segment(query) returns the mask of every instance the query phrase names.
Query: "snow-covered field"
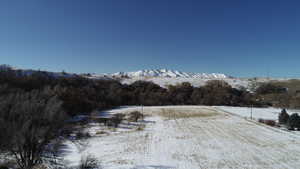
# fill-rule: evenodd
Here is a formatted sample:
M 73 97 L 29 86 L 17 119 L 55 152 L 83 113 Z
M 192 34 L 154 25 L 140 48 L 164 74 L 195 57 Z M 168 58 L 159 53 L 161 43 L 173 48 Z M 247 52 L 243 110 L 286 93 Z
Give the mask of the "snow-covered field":
M 127 112 L 134 110 L 141 110 L 148 115 L 143 123 L 146 124 L 146 128 L 140 131 L 120 129 L 108 135 L 93 137 L 84 142 L 81 147 L 72 142 L 66 142 L 67 150 L 64 157 L 69 166 L 77 166 L 81 157 L 90 154 L 100 160 L 104 169 L 230 169 L 263 169 L 292 169 L 299 168 L 300 164 L 300 137 L 291 133 L 274 128 L 274 129 L 248 121 L 240 117 L 225 112 L 218 108 L 199 106 L 166 106 L 164 107 L 126 107 L 110 111 L 110 113 Z
M 263 119 L 278 120 L 278 116 L 281 111 L 281 109 L 277 108 L 269 107 L 271 108 L 252 108 L 252 118 L 257 120 L 257 119 L 261 118 Z M 251 107 L 238 107 L 220 106 L 213 106 L 216 108 L 238 115 L 246 118 L 250 118 L 251 116 Z M 291 114 L 296 113 L 300 114 L 300 110 L 287 110 L 288 114 Z

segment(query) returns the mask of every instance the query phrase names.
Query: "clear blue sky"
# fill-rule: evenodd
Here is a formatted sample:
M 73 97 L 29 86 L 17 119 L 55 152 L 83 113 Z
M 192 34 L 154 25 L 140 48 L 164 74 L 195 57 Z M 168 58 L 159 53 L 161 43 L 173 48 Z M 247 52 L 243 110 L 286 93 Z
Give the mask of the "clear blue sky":
M 133 71 L 141 69 L 163 68 L 174 69 L 190 72 L 219 72 L 241 77 L 258 76 L 300 77 L 300 0 L 174 0 L 0 0 L 0 62 L 23 68 L 28 68 L 55 71 L 106 73 L 120 71 Z

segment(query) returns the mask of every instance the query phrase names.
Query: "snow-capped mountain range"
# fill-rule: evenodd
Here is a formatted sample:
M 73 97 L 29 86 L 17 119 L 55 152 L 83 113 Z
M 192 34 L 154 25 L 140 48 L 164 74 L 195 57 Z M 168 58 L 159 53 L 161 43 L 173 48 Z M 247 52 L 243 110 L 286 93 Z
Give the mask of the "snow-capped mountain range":
M 243 87 L 247 88 L 251 82 L 251 78 L 239 78 L 228 76 L 224 74 L 218 73 L 188 73 L 175 70 L 163 69 L 159 69 L 143 70 L 132 72 L 120 72 L 109 74 L 104 74 L 86 73 L 82 74 L 68 73 L 63 71 L 61 72 L 42 71 L 38 70 L 26 69 L 22 69 L 8 65 L 0 65 L 0 71 L 17 71 L 19 75 L 29 76 L 35 73 L 39 73 L 46 76 L 51 77 L 57 78 L 62 77 L 66 78 L 71 77 L 83 77 L 91 79 L 114 80 L 118 80 L 124 84 L 130 84 L 136 81 L 141 80 L 146 81 L 150 81 L 161 86 L 161 87 L 165 87 L 169 85 L 175 85 L 184 82 L 188 82 L 192 85 L 196 87 L 200 86 L 205 85 L 207 81 L 212 80 L 224 80 L 232 86 L 236 88 Z M 272 79 L 266 78 L 260 78 L 256 80 L 263 83 Z M 274 80 L 289 80 L 287 79 L 273 79 Z
M 171 78 L 193 78 L 214 79 L 223 79 L 231 77 L 224 74 L 218 73 L 189 73 L 176 70 L 162 69 L 150 69 L 148 70 L 141 70 L 133 72 L 120 72 L 109 74 L 93 74 L 95 73 L 90 74 L 90 78 L 100 78 L 105 76 L 106 77 L 127 77 L 131 78 L 140 77 L 150 77 Z M 4 65 L 0 65 L 0 70 L 16 70 L 20 71 L 24 75 L 29 75 L 33 73 L 39 71 L 37 70 L 25 69 L 21 69 L 8 65 L 2 64 Z M 56 77 L 63 76 L 73 76 L 76 75 L 72 73 L 54 72 L 43 71 L 43 72 Z
M 227 75 L 219 73 L 192 73 L 182 72 L 177 70 L 159 69 L 152 69 L 148 70 L 141 70 L 133 72 L 119 72 L 111 74 L 112 76 L 121 77 L 128 77 L 132 78 L 137 77 L 162 77 L 177 78 L 175 77 L 182 78 L 194 78 L 213 79 L 221 79 L 230 78 Z
M 108 77 L 115 78 L 113 77 L 124 78 L 124 77 L 131 78 L 143 78 L 148 77 L 169 78 L 189 78 L 210 79 L 222 79 L 231 78 L 231 77 L 224 74 L 218 73 L 189 73 L 176 70 L 162 69 L 150 69 L 146 70 L 141 70 L 133 72 L 120 72 L 109 74 L 95 74 L 93 73 L 88 76 L 90 78 L 94 78 L 96 79 L 105 77 L 110 78 Z M 0 64 L 0 70 L 15 70 L 20 72 L 24 75 L 30 75 L 34 73 L 40 71 L 38 70 L 24 69 L 20 69 L 15 67 L 9 66 L 11 65 Z M 75 76 L 76 74 L 72 73 L 57 72 L 41 71 L 44 73 L 51 76 L 58 77 L 65 76 L 63 77 L 71 76 Z M 86 76 L 86 74 L 77 74 L 77 75 L 82 76 Z

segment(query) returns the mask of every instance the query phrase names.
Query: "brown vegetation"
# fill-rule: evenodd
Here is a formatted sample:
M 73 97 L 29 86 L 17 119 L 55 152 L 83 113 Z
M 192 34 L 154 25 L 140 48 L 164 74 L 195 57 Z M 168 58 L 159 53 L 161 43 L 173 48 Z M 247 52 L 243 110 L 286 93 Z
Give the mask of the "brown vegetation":
M 167 118 L 168 120 L 172 119 L 185 118 L 202 117 L 210 117 L 218 115 L 220 115 L 221 114 L 212 109 L 203 109 L 199 110 L 199 109 L 194 111 L 186 109 L 178 109 L 166 108 L 162 108 L 160 112 L 158 114 L 163 117 Z
M 48 90 L 46 89 L 41 91 L 35 90 L 28 92 L 21 92 L 9 94 L 8 96 L 0 98 L 0 150 L 7 152 L 13 155 L 17 163 L 20 168 L 29 169 L 42 162 L 42 156 L 45 149 L 52 139 L 56 138 L 59 134 L 60 129 L 63 125 L 66 117 L 61 108 L 61 101 Z
M 208 81 L 206 85 L 201 87 L 193 87 L 190 83 L 186 82 L 176 85 L 170 85 L 167 89 L 163 88 L 158 85 L 151 82 L 141 81 L 137 81 L 129 85 L 123 84 L 114 80 L 104 80 L 88 79 L 80 76 L 64 77 L 54 77 L 49 75 L 45 72 L 36 72 L 31 75 L 21 75 L 20 72 L 12 70 L 2 70 L 0 73 L 0 94 L 5 95 L 20 91 L 28 91 L 45 88 L 47 86 L 63 103 L 62 108 L 71 116 L 85 113 L 87 114 L 96 109 L 99 110 L 109 109 L 117 106 L 126 105 L 143 105 L 147 106 L 162 105 L 219 105 L 242 106 L 246 106 L 252 104 L 259 106 L 258 102 L 253 102 L 252 94 L 242 89 L 235 89 L 223 81 L 216 80 Z
M 263 119 L 259 119 L 258 122 L 263 123 L 265 124 L 273 127 L 277 125 L 276 124 L 275 120 Z
M 130 113 L 129 116 L 128 120 L 134 122 L 138 122 L 139 119 L 143 120 L 144 119 L 144 115 L 140 112 L 138 111 L 134 111 Z

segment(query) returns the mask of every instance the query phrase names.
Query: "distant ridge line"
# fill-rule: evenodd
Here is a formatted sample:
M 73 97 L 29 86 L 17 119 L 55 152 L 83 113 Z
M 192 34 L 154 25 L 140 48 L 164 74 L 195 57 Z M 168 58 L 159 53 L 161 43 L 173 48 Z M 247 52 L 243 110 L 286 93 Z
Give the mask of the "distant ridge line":
M 218 79 L 222 79 L 229 78 L 231 77 L 221 73 L 189 73 L 176 70 L 162 69 L 151 69 L 147 70 L 147 69 L 145 70 L 141 70 L 133 72 L 119 72 L 111 74 L 112 76 L 123 77 L 165 77 L 170 77 L 174 78 L 178 77 L 185 78 L 201 78 Z

